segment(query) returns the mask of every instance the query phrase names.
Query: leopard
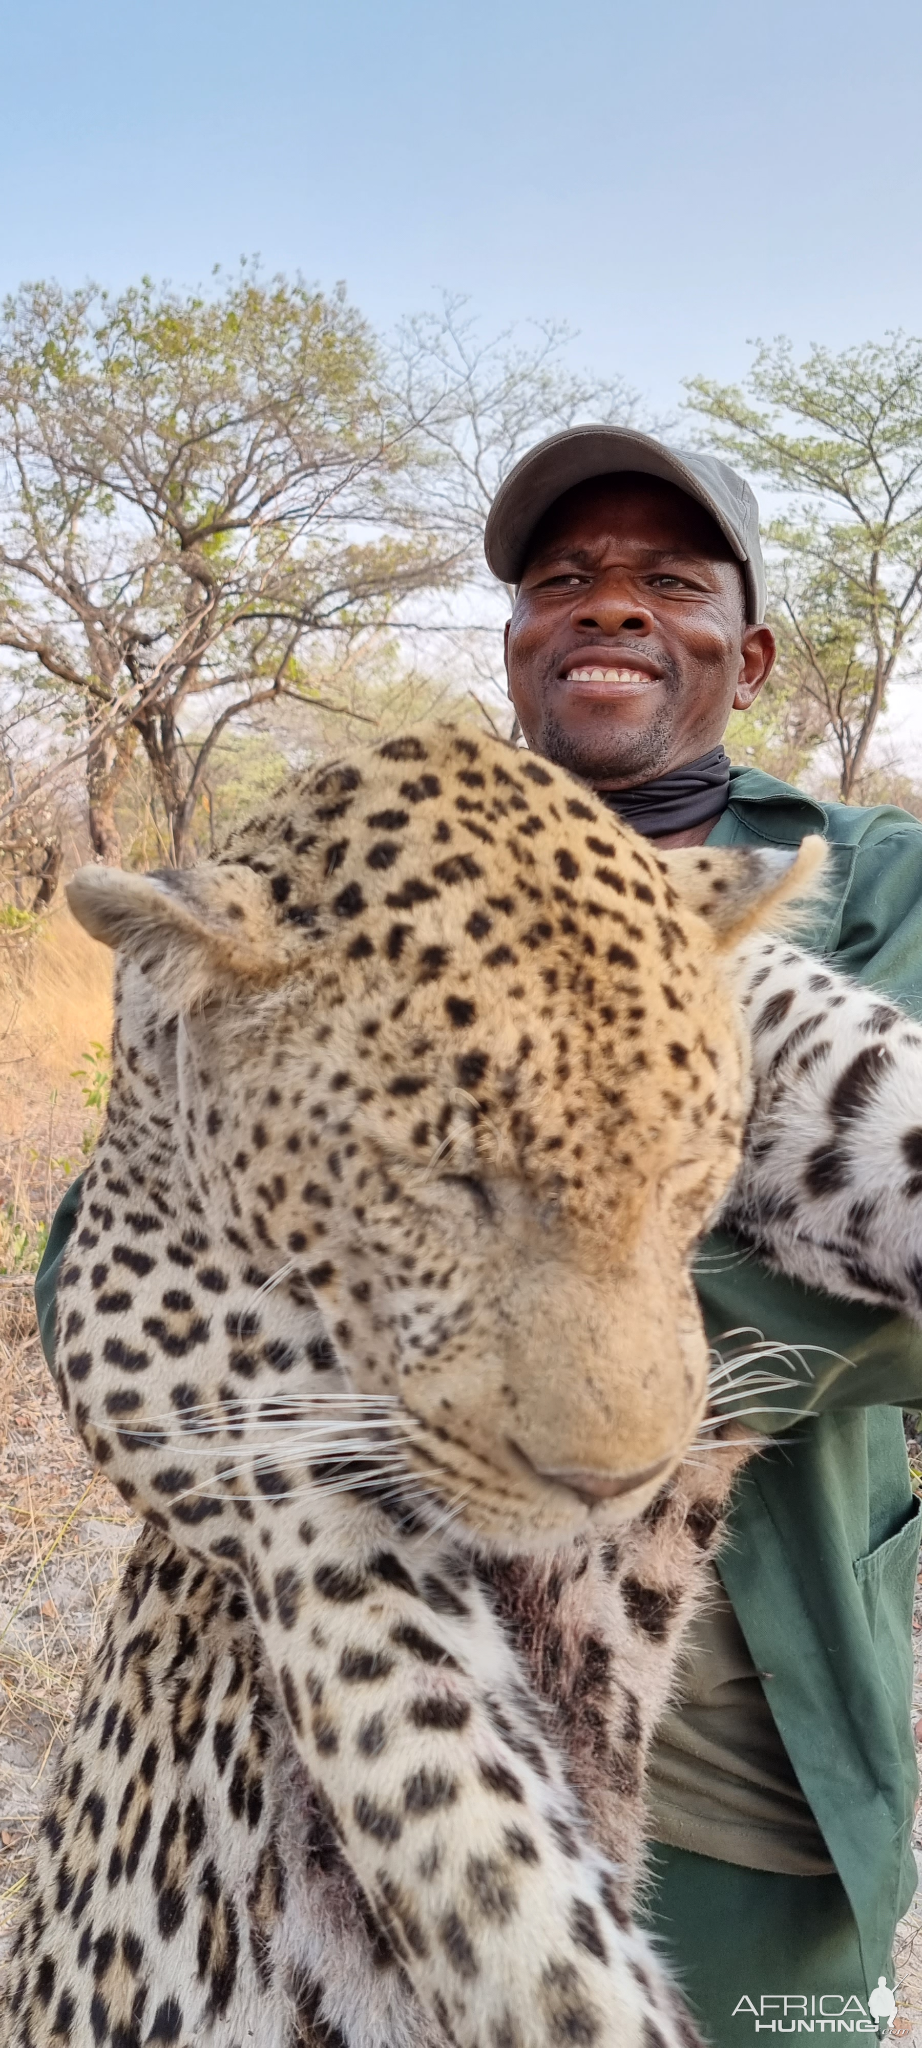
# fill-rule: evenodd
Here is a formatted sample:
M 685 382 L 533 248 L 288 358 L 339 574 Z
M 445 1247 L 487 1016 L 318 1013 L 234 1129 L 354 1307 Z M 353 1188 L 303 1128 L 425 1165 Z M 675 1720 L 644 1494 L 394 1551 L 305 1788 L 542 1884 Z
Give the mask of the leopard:
M 111 1098 L 59 1285 L 55 1372 L 65 1413 L 143 1524 L 63 1750 L 5 1991 L 6 2036 L 14 2046 L 277 2048 L 692 2048 L 698 2037 L 684 2001 L 634 1914 L 643 1861 L 645 1761 L 739 1470 L 758 1443 L 708 1408 L 710 1361 L 691 1276 L 700 1234 L 720 1218 L 784 1271 L 920 1314 L 911 1185 L 922 1110 L 922 1033 L 782 937 L 788 905 L 818 883 L 822 848 L 656 852 L 563 769 L 449 723 L 417 728 L 296 776 L 202 867 L 145 876 L 91 867 L 69 889 L 74 914 L 117 955 Z M 876 1147 L 874 1192 L 863 1191 L 866 1146 Z

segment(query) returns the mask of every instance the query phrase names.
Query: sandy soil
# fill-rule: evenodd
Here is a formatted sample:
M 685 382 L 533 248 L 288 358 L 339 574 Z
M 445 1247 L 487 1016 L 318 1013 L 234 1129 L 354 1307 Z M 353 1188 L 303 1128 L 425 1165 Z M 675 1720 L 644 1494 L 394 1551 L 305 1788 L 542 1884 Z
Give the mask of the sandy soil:
M 63 1734 L 73 1714 L 85 1665 L 104 1625 L 106 1609 L 135 1529 L 119 1496 L 93 1467 L 66 1425 L 35 1335 L 30 1283 L 0 1282 L 0 1898 L 0 1955 L 17 1918 L 36 1833 Z

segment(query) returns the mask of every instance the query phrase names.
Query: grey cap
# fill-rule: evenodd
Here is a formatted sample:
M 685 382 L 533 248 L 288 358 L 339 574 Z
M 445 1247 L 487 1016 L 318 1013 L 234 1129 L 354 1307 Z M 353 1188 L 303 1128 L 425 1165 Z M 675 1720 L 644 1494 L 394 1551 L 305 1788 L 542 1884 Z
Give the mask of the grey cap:
M 546 439 L 524 456 L 504 479 L 492 503 L 485 528 L 484 545 L 488 566 L 500 581 L 517 585 L 525 567 L 529 540 L 544 513 L 562 495 L 576 485 L 597 476 L 628 470 L 654 476 L 675 485 L 705 508 L 725 536 L 743 569 L 749 623 L 763 622 L 766 599 L 765 573 L 760 543 L 757 499 L 747 482 L 716 456 L 670 447 L 648 435 L 618 426 L 589 424 L 574 427 Z

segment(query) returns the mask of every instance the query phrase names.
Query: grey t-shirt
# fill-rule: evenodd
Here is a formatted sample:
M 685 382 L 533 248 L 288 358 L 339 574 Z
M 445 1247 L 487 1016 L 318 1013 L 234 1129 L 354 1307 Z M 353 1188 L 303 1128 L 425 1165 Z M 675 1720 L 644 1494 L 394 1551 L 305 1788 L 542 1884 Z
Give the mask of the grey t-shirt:
M 835 1867 L 780 1738 L 738 1622 L 714 1567 L 709 1567 L 709 1597 L 690 1628 L 683 1653 L 679 1699 L 659 1724 L 649 1763 L 647 1796 L 652 1838 L 671 1846 L 762 1871 L 809 1876 L 832 1873 Z

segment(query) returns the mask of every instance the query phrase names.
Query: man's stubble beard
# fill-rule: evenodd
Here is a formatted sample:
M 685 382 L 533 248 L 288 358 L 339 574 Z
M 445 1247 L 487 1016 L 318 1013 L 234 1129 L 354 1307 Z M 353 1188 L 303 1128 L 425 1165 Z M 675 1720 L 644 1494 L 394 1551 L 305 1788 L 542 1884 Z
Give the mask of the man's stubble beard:
M 639 730 L 613 730 L 608 724 L 595 741 L 590 730 L 575 735 L 565 730 L 549 706 L 545 708 L 538 749 L 544 756 L 589 784 L 598 787 L 614 782 L 630 787 L 654 780 L 667 770 L 674 737 L 676 703 L 681 685 L 678 673 L 671 665 L 662 678 L 668 696 L 648 724 Z

